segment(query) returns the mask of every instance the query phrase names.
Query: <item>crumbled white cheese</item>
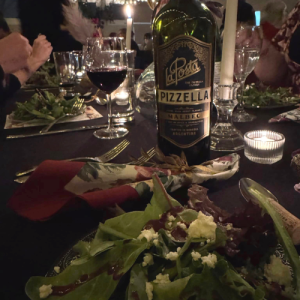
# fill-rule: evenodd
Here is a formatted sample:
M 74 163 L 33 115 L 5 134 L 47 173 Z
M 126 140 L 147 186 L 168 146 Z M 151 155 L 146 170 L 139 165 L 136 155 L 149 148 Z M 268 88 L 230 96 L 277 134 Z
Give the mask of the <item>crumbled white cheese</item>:
M 279 285 L 290 286 L 292 281 L 290 270 L 288 266 L 283 264 L 281 259 L 279 258 L 274 255 L 270 257 L 270 264 L 266 264 L 264 268 L 264 274 L 268 281 L 271 282 L 275 282 L 279 284 Z
M 148 299 L 148 300 L 152 300 L 153 298 L 153 284 L 149 282 L 146 282 L 146 292 Z
M 205 264 L 211 268 L 214 268 L 216 263 L 217 263 L 217 256 L 214 254 L 208 254 L 208 256 L 202 257 L 201 257 L 203 265 L 204 264 Z
M 169 222 L 168 225 L 170 227 L 172 227 L 172 222 Z
M 200 246 L 204 246 L 204 244 L 206 243 L 202 242 L 201 241 Z
M 54 270 L 57 274 L 60 273 L 60 267 L 59 266 L 56 266 L 55 265 Z
M 166 255 L 166 259 L 168 259 L 172 261 L 175 261 L 178 257 L 179 256 L 178 252 L 170 252 Z
M 142 266 L 144 267 L 148 265 L 153 265 L 154 263 L 152 254 L 148 253 L 147 252 L 144 256 Z
M 181 247 L 178 247 L 177 249 L 177 253 L 179 253 L 181 249 Z
M 210 239 L 207 239 L 206 243 L 207 242 L 208 245 L 211 241 Z
M 152 282 L 159 284 L 166 284 L 171 282 L 169 278 L 169 274 L 166 274 L 164 275 L 160 273 L 160 274 L 157 275 L 155 280 Z
M 166 231 L 166 235 L 170 238 L 172 238 L 171 232 L 170 231 Z
M 231 224 L 227 224 L 226 228 L 227 230 L 231 230 L 233 227 L 233 225 Z
M 187 231 L 190 238 L 204 238 L 208 239 L 215 240 L 217 224 L 213 221 L 213 217 L 204 215 L 201 211 L 200 213 L 199 211 L 197 219 L 191 223 Z
M 152 228 L 148 230 L 146 229 L 142 231 L 141 232 L 137 239 L 142 240 L 144 238 L 146 238 L 148 242 L 150 242 L 154 239 L 157 239 L 158 237 L 158 233 L 155 232 L 153 228 Z
M 39 289 L 39 295 L 41 299 L 45 299 L 46 298 L 53 292 L 52 287 L 52 285 L 42 285 Z
M 168 215 L 168 221 L 171 222 L 175 221 L 176 218 L 172 215 Z
M 248 270 L 243 266 L 241 268 L 241 272 L 242 274 L 247 275 L 248 274 Z
M 153 242 L 154 245 L 157 246 L 159 245 L 159 243 L 158 239 L 154 239 Z
M 187 228 L 186 224 L 182 223 L 183 222 L 179 222 L 178 221 L 177 226 L 184 230 L 188 229 Z
M 198 261 L 201 257 L 201 254 L 200 253 L 193 250 L 191 254 L 192 257 L 194 261 Z

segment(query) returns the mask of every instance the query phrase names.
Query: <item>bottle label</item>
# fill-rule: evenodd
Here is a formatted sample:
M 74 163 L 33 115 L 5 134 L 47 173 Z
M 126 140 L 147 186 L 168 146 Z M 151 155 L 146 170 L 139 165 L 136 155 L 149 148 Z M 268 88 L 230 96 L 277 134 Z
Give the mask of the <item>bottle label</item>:
M 157 93 L 159 125 L 159 134 L 172 143 L 181 148 L 188 148 L 194 145 L 209 135 L 210 129 L 210 113 L 211 91 L 211 75 L 212 45 L 203 42 L 193 37 L 182 35 L 163 45 L 158 47 L 157 52 L 156 74 L 158 86 Z

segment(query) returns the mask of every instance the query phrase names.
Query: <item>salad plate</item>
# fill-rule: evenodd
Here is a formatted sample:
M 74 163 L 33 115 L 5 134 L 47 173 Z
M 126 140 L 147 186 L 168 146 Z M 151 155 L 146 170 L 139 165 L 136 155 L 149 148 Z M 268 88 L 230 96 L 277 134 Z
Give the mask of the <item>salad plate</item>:
M 58 76 L 56 75 L 55 66 L 53 63 L 47 62 L 37 70 L 30 78 L 22 88 L 22 89 L 27 90 L 25 89 L 42 88 L 40 89 L 49 88 L 54 88 L 59 86 L 60 80 Z
M 57 275 L 58 274 L 55 270 L 54 268 L 59 267 L 60 272 L 61 272 L 67 268 L 71 263 L 71 262 L 77 258 L 78 258 L 78 251 L 77 253 L 73 246 L 60 258 L 55 263 L 51 269 L 46 273 L 46 277 L 52 277 Z M 92 231 L 92 232 L 81 239 L 79 240 L 83 242 L 91 243 L 95 237 L 96 231 L 97 230 Z
M 254 84 L 246 87 L 244 94 L 244 107 L 248 109 L 270 110 L 279 108 L 292 107 L 300 103 L 300 99 L 299 95 L 293 94 L 289 88 L 282 88 L 282 87 L 275 89 L 269 87 L 262 89 L 257 88 Z
M 207 196 L 207 189 L 197 185 L 192 186 L 188 191 L 189 201 L 183 206 L 167 194 L 157 175 L 153 175 L 154 186 L 152 199 L 144 211 L 136 211 L 125 213 L 100 224 L 96 233 L 92 233 L 75 245 L 57 264 L 62 269 L 54 275 L 50 270 L 47 275 L 52 277 L 31 277 L 27 283 L 26 292 L 29 298 L 33 300 L 44 298 L 51 300 L 84 300 L 93 299 L 109 300 L 113 299 L 144 300 L 186 300 L 191 299 L 204 300 L 300 300 L 300 263 L 298 254 L 278 212 L 270 203 L 267 196 L 250 185 L 249 192 L 259 203 L 247 202 L 243 209 L 230 213 L 215 205 Z M 278 251 L 278 244 L 282 246 L 282 251 Z M 285 259 L 290 265 L 283 264 Z
M 79 99 L 77 94 L 73 99 L 69 100 L 64 99 L 63 95 L 54 95 L 53 93 L 46 91 L 42 92 L 36 93 L 27 101 L 23 103 L 18 101 L 16 104 L 16 109 L 11 114 L 6 117 L 5 129 L 9 129 L 27 127 L 39 126 L 46 125 L 58 119 L 60 119 L 57 123 L 75 122 L 96 119 L 103 116 L 91 106 L 87 106 L 84 104 L 74 117 L 64 118 L 62 117 L 71 113 L 74 104 Z

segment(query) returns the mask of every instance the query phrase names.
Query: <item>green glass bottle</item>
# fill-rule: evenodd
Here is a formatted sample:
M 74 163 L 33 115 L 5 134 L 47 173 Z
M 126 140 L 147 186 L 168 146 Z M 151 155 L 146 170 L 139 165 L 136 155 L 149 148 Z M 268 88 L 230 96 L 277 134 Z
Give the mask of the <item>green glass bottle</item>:
M 159 12 L 153 20 L 153 34 L 157 108 L 158 124 L 158 145 L 165 155 L 175 154 L 179 155 L 184 152 L 190 165 L 198 164 L 209 159 L 210 145 L 210 126 L 211 102 L 213 90 L 216 29 L 214 17 L 208 8 L 198 0 L 170 0 Z

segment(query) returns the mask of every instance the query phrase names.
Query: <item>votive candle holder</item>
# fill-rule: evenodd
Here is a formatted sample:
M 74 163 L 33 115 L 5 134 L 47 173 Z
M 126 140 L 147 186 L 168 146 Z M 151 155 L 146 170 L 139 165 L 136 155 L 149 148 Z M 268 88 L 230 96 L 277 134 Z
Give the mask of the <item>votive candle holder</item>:
M 244 152 L 246 157 L 250 160 L 257 163 L 264 164 L 272 164 L 277 162 L 282 159 L 283 154 L 283 150 L 285 142 L 285 137 L 281 134 L 276 132 L 265 130 L 258 130 L 254 131 L 250 131 L 244 134 L 244 147 L 245 145 Z

